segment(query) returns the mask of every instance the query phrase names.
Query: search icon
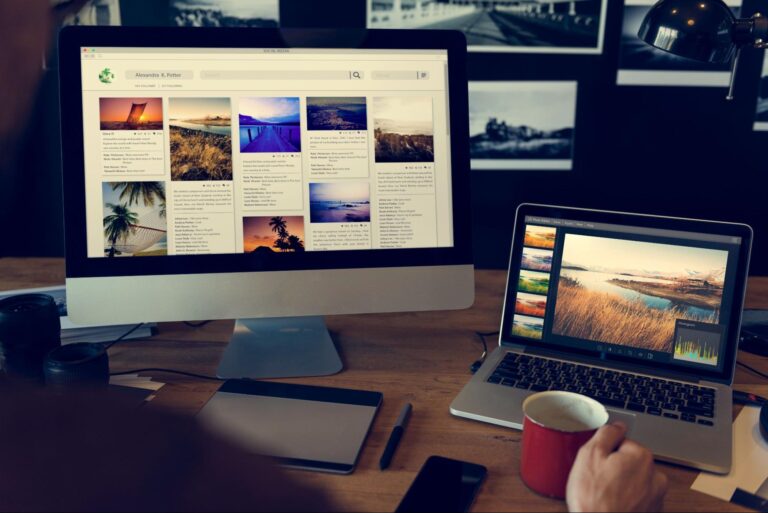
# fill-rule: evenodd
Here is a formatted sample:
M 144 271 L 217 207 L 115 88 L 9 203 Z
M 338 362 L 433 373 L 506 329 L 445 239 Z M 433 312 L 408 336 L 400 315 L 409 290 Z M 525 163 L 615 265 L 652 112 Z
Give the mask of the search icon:
M 358 71 L 352 71 L 351 74 L 351 78 L 356 79 L 362 79 L 362 73 Z

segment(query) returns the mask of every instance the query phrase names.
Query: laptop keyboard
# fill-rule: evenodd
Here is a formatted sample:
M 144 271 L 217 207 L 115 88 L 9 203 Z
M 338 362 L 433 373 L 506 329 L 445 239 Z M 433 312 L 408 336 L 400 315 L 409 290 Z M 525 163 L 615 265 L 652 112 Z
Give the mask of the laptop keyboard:
M 592 398 L 609 407 L 673 419 L 684 422 L 713 426 L 715 398 L 716 389 L 626 373 L 508 352 L 487 381 L 493 384 L 537 392 L 551 390 L 560 390 L 578 393 Z

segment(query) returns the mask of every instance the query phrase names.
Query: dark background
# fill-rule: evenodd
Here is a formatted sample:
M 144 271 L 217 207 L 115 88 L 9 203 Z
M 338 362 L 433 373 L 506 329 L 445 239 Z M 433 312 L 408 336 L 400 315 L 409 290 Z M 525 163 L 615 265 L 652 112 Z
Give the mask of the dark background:
M 573 172 L 473 171 L 473 215 L 475 260 L 478 267 L 507 267 L 515 208 L 523 201 L 743 222 L 756 229 L 751 274 L 768 275 L 768 244 L 763 234 L 768 233 L 768 161 L 765 157 L 768 133 L 752 132 L 763 51 L 745 51 L 740 68 L 735 101 L 726 102 L 724 88 L 616 86 L 616 77 L 623 2 L 609 0 L 603 55 L 591 56 L 470 53 L 469 80 L 578 80 L 579 88 Z M 0 205 L 3 232 L 0 238 L 0 256 L 63 256 L 63 247 L 57 75 L 55 57 L 51 57 L 25 137 L 21 141 L 18 163 L 0 176 L 0 190 L 13 191 Z M 365 0 L 281 0 L 281 26 L 365 27 Z M 123 25 L 166 25 L 168 17 L 167 0 L 122 0 L 121 11 Z M 744 0 L 742 15 L 754 14 L 759 0 Z

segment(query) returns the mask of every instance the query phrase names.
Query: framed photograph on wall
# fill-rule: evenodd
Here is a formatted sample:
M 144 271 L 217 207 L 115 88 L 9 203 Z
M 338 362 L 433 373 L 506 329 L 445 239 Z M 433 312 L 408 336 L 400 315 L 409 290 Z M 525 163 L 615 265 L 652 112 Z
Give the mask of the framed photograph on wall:
M 655 48 L 639 39 L 638 32 L 645 16 L 657 0 L 626 0 L 624 8 L 620 52 L 619 68 L 617 78 L 617 85 L 646 86 L 685 86 L 708 87 L 725 87 L 729 85 L 730 64 L 714 64 L 683 58 Z M 740 12 L 741 0 L 724 0 L 731 9 L 738 18 Z
M 445 29 L 462 31 L 467 38 L 469 51 L 480 52 L 558 53 L 568 54 L 602 54 L 606 18 L 607 0 L 590 0 L 539 2 L 524 1 L 490 2 L 460 2 L 452 0 L 367 0 L 367 28 L 413 29 Z
M 506 81 L 502 82 L 469 82 L 471 166 L 473 170 L 548 170 L 569 171 L 573 169 L 573 153 L 576 119 L 577 81 Z
M 279 27 L 280 14 L 279 9 L 279 0 L 170 0 L 170 19 L 171 25 L 188 27 L 240 27 L 273 28 Z
M 768 51 L 765 54 L 758 92 L 755 121 L 754 126 L 754 131 L 768 131 Z

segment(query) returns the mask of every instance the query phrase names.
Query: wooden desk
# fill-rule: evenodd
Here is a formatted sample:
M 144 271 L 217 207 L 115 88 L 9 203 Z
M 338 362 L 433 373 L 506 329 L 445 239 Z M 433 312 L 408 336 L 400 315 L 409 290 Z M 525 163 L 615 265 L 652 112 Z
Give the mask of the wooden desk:
M 477 271 L 477 298 L 473 308 L 464 311 L 328 317 L 327 322 L 344 360 L 345 371 L 333 377 L 292 380 L 301 383 L 375 390 L 384 392 L 384 404 L 375 422 L 355 473 L 349 477 L 305 472 L 296 475 L 330 491 L 339 507 L 351 511 L 393 511 L 427 457 L 434 454 L 481 463 L 489 468 L 489 476 L 475 506 L 475 511 L 563 511 L 564 503 L 539 497 L 525 487 L 518 477 L 520 432 L 452 417 L 448 409 L 450 403 L 470 377 L 467 367 L 479 357 L 482 350 L 474 331 L 496 331 L 499 325 L 504 291 L 505 271 Z M 110 356 L 113 372 L 146 367 L 163 367 L 213 375 L 232 330 L 233 321 L 217 321 L 196 329 L 180 323 L 161 324 L 158 335 L 147 340 L 126 342 L 111 349 Z M 59 284 L 63 282 L 63 262 L 58 259 L 0 259 L 0 290 Z M 167 383 L 150 406 L 194 415 L 216 390 L 219 384 L 156 373 L 156 379 Z M 662 464 L 671 484 L 666 503 L 667 511 L 744 511 L 740 508 L 689 490 L 698 472 Z M 403 403 L 409 401 L 414 404 L 414 414 L 390 469 L 384 472 L 378 471 L 378 461 L 395 419 Z M 751 278 L 749 286 L 747 306 L 753 308 L 768 308 L 768 278 Z M 735 385 L 742 390 L 768 395 L 768 383 L 738 368 Z M 742 353 L 740 360 L 768 373 L 768 360 Z

